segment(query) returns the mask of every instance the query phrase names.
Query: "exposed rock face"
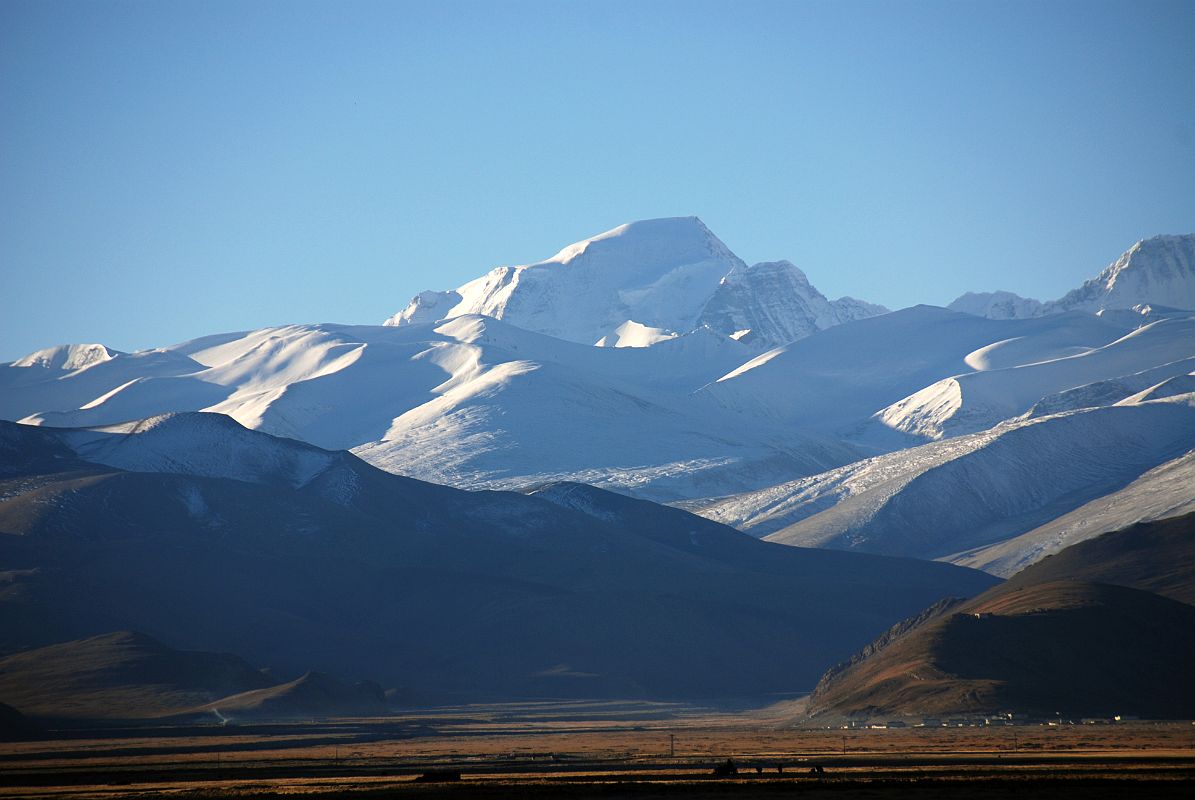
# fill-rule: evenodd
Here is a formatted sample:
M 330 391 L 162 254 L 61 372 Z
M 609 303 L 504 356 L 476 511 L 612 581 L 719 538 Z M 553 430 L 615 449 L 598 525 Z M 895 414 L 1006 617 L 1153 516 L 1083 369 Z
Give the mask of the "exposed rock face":
M 700 322 L 715 331 L 736 338 L 746 343 L 773 346 L 793 341 L 837 324 L 887 312 L 887 308 L 846 297 L 831 302 L 810 283 L 803 271 L 788 261 L 765 262 L 734 270 L 722 280 L 702 312 Z

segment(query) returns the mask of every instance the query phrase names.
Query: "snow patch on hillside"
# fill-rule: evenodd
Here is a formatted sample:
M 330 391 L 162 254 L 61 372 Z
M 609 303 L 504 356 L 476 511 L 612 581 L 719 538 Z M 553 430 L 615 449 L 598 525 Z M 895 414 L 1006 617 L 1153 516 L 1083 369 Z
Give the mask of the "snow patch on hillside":
M 85 460 L 130 471 L 174 473 L 196 476 L 228 478 L 251 482 L 282 482 L 294 487 L 303 486 L 334 462 L 335 455 L 302 443 L 276 439 L 244 428 L 226 416 L 206 413 L 164 414 L 143 420 L 92 428 L 56 431 L 60 439 Z

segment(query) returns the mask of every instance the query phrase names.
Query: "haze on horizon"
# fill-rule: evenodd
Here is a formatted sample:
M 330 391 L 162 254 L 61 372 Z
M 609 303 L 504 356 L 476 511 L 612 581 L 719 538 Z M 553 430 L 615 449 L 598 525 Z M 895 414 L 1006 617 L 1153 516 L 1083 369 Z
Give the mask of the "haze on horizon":
M 831 298 L 846 294 L 894 308 L 922 302 L 945 304 L 964 291 L 1001 289 L 1052 299 L 1091 276 L 1139 238 L 1195 230 L 1195 50 L 1195 5 L 1157 2 L 798 3 L 281 3 L 9 2 L 0 7 L 0 106 L 6 145 L 0 149 L 0 361 L 60 342 L 97 341 L 127 351 L 210 333 L 305 321 L 379 323 L 421 290 L 454 287 L 496 265 L 537 262 L 565 245 L 634 219 L 695 214 L 745 262 L 791 259 Z

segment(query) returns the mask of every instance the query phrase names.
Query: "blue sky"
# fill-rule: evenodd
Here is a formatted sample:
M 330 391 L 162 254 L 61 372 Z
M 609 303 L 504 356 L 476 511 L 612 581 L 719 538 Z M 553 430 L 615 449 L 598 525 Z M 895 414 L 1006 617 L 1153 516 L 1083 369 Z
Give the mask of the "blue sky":
M 944 304 L 963 291 L 1004 288 L 1040 298 L 1054 298 L 1093 274 L 1142 236 L 1195 230 L 1195 2 L 484 2 L 4 2 L 0 15 L 0 360 L 60 342 L 97 341 L 122 349 L 160 346 L 207 333 L 291 322 L 379 322 L 424 288 L 449 288 L 498 265 L 539 260 L 572 242 L 635 218 L 696 214 L 747 262 L 790 258 L 829 296 L 849 294 L 896 308 L 920 302 Z

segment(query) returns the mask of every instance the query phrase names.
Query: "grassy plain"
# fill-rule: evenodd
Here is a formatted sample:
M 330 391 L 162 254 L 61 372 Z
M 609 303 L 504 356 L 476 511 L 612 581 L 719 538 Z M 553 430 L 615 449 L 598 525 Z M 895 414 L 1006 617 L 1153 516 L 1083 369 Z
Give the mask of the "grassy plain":
M 800 705 L 785 702 L 762 710 L 729 711 L 650 703 L 544 703 L 445 707 L 384 718 L 259 725 L 57 730 L 37 741 L 0 744 L 0 797 L 32 797 L 53 800 L 128 797 L 228 798 L 289 796 L 408 797 L 744 798 L 795 795 L 818 798 L 911 797 L 1188 797 L 1195 786 L 1195 726 L 1188 722 L 1044 726 L 921 728 L 878 730 L 803 729 L 792 727 Z M 459 770 L 459 782 L 418 782 L 419 775 Z M 730 758 L 740 770 L 733 778 L 714 778 L 712 768 Z M 825 770 L 819 778 L 809 773 L 816 765 Z

